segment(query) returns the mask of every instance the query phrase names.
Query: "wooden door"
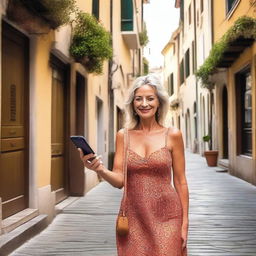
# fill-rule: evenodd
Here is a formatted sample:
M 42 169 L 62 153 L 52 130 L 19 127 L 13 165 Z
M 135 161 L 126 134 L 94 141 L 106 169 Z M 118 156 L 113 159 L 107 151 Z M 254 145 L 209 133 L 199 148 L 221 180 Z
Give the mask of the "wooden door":
M 51 185 L 52 191 L 56 191 L 56 203 L 61 201 L 67 197 L 67 190 L 66 186 L 67 182 L 67 172 L 66 168 L 67 164 L 66 139 L 67 113 L 66 98 L 67 100 L 66 90 L 65 71 L 57 67 L 52 67 L 52 110 L 51 141 Z
M 28 122 L 29 113 L 28 106 L 28 51 L 29 47 L 28 40 L 25 36 L 4 22 L 3 21 L 2 34 L 2 78 L 1 117 L 1 140 L 0 163 L 0 196 L 2 199 L 2 207 L 3 219 L 24 209 L 28 206 Z
M 76 84 L 73 96 L 76 96 L 71 99 L 70 105 L 75 106 L 75 113 L 72 117 L 72 130 L 71 135 L 81 135 L 87 137 L 87 120 L 88 122 L 87 113 L 87 106 L 86 102 L 87 96 L 87 82 L 86 78 L 77 72 L 76 75 Z M 70 140 L 70 165 L 69 172 L 70 170 L 69 178 L 70 176 L 69 183 L 69 191 L 70 195 L 75 196 L 83 196 L 86 190 L 85 185 L 85 177 L 84 166 L 81 160 L 77 150 Z

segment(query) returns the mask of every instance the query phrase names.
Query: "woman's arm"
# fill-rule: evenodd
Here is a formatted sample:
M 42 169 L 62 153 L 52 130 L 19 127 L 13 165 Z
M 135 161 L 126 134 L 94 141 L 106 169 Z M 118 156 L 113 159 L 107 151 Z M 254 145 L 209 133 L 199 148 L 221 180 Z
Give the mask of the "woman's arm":
M 92 154 L 84 156 L 81 150 L 79 150 L 80 152 L 80 157 L 83 162 L 85 167 L 94 171 L 98 173 L 102 178 L 108 182 L 113 186 L 121 189 L 123 186 L 124 181 L 123 168 L 123 148 L 124 134 L 124 130 L 122 129 L 117 132 L 116 139 L 116 153 L 115 151 L 113 170 L 111 171 L 106 168 L 102 163 L 99 156 L 98 156 L 93 160 L 88 162 L 88 158 L 89 159 L 94 156 L 96 156 Z
M 169 134 L 169 139 L 171 143 L 172 151 L 172 158 L 173 176 L 174 186 L 180 198 L 183 210 L 182 237 L 184 241 L 184 245 L 186 244 L 187 236 L 188 225 L 189 223 L 188 218 L 189 198 L 189 194 L 186 176 L 185 173 L 185 166 L 184 145 L 182 135 L 182 134 L 178 129 L 170 128 L 171 132 Z

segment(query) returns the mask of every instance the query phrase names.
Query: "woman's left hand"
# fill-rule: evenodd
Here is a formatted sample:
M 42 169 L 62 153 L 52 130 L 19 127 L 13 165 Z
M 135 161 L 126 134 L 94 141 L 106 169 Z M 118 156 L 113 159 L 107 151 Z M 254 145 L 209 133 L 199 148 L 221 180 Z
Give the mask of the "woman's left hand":
M 181 233 L 182 243 L 182 250 L 184 250 L 187 246 L 187 242 L 188 230 L 188 226 L 187 224 L 183 224 L 182 227 Z

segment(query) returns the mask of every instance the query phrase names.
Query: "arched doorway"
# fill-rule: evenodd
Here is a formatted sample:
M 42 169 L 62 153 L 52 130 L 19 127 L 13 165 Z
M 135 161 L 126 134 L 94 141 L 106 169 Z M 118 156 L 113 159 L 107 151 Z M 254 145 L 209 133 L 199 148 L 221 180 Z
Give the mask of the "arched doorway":
M 222 141 L 223 153 L 223 157 L 224 159 L 228 159 L 228 123 L 228 102 L 227 87 L 225 86 L 223 87 L 222 96 L 222 121 L 223 125 L 222 130 Z

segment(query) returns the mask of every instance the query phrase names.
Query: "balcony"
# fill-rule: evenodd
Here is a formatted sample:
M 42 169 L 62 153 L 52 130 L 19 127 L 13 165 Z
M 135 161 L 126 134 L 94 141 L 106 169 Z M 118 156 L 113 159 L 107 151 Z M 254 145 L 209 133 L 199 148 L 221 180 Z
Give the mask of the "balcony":
M 133 0 L 122 0 L 121 5 L 121 33 L 124 40 L 126 44 L 129 49 L 138 49 L 140 46 L 139 41 L 139 37 L 136 20 L 136 16 L 135 11 L 133 5 Z
M 230 43 L 229 47 L 224 51 L 223 56 L 221 60 L 217 65 L 216 67 L 221 68 L 227 68 L 231 66 L 245 49 L 246 48 L 251 46 L 255 41 L 255 39 L 251 38 L 247 38 L 239 37 L 239 38 L 234 41 L 235 42 Z

